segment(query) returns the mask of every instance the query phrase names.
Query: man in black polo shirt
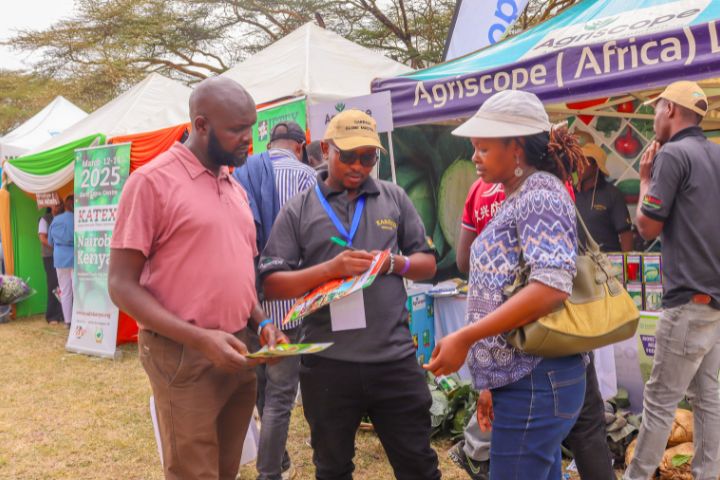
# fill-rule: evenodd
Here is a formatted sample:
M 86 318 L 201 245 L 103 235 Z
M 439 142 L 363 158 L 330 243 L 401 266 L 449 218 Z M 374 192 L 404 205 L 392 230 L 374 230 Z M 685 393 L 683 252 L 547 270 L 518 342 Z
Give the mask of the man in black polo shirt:
M 606 166 L 607 156 L 604 150 L 594 143 L 588 143 L 582 148 L 584 156 L 589 160 L 589 165 L 584 171 L 576 191 L 576 205 L 593 238 L 599 245 L 602 251 L 609 252 L 630 251 L 632 247 L 632 223 L 623 194 L 616 186 L 608 182 L 609 171 Z M 581 228 L 578 232 L 580 245 L 585 243 L 585 235 Z
M 720 474 L 720 391 L 718 380 L 720 365 L 720 229 L 717 222 L 717 209 L 720 204 L 720 146 L 708 141 L 698 125 L 708 110 L 707 98 L 696 83 L 683 81 L 672 84 L 656 99 L 654 128 L 657 140 L 642 157 L 640 168 L 641 186 L 637 217 L 638 231 L 643 238 L 652 239 L 662 234 L 664 309 L 658 325 L 653 369 L 644 393 L 644 411 L 641 429 L 634 457 L 624 476 L 624 480 L 647 480 L 654 472 L 661 459 L 673 421 L 675 409 L 687 392 L 694 411 L 694 454 L 692 462 L 693 477 L 697 480 L 716 480 Z
M 319 172 L 316 187 L 293 198 L 284 206 L 276 220 L 259 265 L 267 298 L 294 298 L 330 280 L 360 274 L 369 268 L 373 257 L 369 252 L 390 249 L 393 255 L 383 266 L 382 273 L 371 286 L 341 301 L 352 305 L 341 314 L 337 307 L 325 308 L 304 319 L 301 336 L 303 342 L 334 342 L 333 346 L 320 354 L 305 356 L 301 359 L 300 378 L 305 416 L 310 426 L 317 480 L 343 480 L 352 478 L 355 435 L 363 414 L 369 414 L 398 480 L 432 480 L 440 478 L 437 456 L 430 444 L 430 411 L 431 399 L 424 375 L 415 358 L 415 351 L 407 323 L 406 298 L 403 277 L 415 280 L 431 278 L 436 271 L 436 264 L 420 218 L 404 191 L 395 185 L 368 177 L 382 148 L 373 118 L 355 109 L 338 114 L 329 124 L 321 146 L 328 159 L 328 170 Z M 346 250 L 330 240 L 335 235 L 353 247 Z

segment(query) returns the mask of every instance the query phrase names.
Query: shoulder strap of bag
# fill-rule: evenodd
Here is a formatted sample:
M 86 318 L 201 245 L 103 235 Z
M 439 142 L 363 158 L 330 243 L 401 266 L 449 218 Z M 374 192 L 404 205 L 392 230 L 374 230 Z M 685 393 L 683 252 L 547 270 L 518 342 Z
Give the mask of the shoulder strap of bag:
M 600 250 L 599 246 L 593 238 L 588 229 L 576 204 L 574 204 L 576 214 L 577 222 L 584 232 L 586 241 L 584 246 L 579 245 L 579 249 L 580 248 L 584 247 L 584 250 L 592 252 L 599 252 Z
M 511 285 L 505 288 L 505 293 L 508 297 L 515 293 L 521 288 L 527 284 L 529 274 L 527 271 L 527 265 L 524 259 L 522 247 L 521 234 L 518 224 L 516 222 L 516 230 L 520 249 L 519 258 L 519 262 L 515 282 Z M 578 244 L 578 249 L 586 253 L 592 253 L 593 257 L 600 254 L 600 250 L 599 246 L 590 233 L 576 204 L 574 204 L 577 222 L 579 226 L 585 234 L 585 245 Z M 610 275 L 606 272 L 608 276 Z

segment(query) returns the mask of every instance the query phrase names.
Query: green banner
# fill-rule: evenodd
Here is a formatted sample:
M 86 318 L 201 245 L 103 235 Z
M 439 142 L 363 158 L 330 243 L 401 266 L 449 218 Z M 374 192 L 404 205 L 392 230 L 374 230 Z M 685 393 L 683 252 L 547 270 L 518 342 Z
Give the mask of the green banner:
M 130 143 L 115 145 L 109 145 L 77 150 L 75 161 L 75 281 L 72 325 L 66 348 L 71 351 L 113 358 L 115 352 L 119 309 L 110 300 L 107 288 L 107 278 L 110 253 L 110 243 L 121 192 L 129 175 L 130 163 Z
M 303 96 L 302 98 L 262 109 L 257 112 L 257 121 L 253 127 L 253 154 L 261 153 L 267 150 L 267 145 L 270 140 L 270 134 L 274 126 L 280 122 L 291 121 L 298 123 L 305 130 L 307 130 L 307 117 L 306 100 Z

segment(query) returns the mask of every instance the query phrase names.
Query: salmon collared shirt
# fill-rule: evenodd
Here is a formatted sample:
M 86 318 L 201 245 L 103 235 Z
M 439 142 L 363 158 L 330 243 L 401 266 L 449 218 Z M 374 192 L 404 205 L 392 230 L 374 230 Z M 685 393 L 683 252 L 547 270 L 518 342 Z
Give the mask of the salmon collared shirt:
M 177 142 L 167 151 L 133 173 L 129 178 L 122 193 L 110 248 L 139 250 L 147 259 L 139 282 L 166 308 L 184 320 L 206 329 L 219 329 L 232 334 L 245 327 L 253 307 L 256 303 L 254 258 L 257 254 L 254 222 L 245 191 L 230 175 L 227 167 L 222 167 L 218 177 L 206 169 L 189 149 Z

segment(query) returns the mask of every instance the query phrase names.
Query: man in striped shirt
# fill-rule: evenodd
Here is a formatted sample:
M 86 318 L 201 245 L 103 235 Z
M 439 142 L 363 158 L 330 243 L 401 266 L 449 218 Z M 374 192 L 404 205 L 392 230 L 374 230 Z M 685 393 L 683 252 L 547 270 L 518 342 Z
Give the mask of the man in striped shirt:
M 257 462 L 258 480 L 285 480 L 293 477 L 293 470 L 286 446 L 290 417 L 297 391 L 299 379 L 299 356 L 287 358 L 277 364 L 258 367 L 258 400 L 257 404 L 262 420 Z M 306 137 L 303 129 L 296 122 L 281 122 L 273 127 L 267 152 L 263 153 L 265 161 L 269 159 L 274 177 L 275 192 L 257 188 L 255 195 L 251 194 L 252 187 L 248 188 L 243 173 L 238 171 L 236 177 L 247 189 L 252 202 L 258 203 L 273 202 L 273 198 L 266 197 L 277 194 L 276 200 L 280 208 L 294 196 L 314 186 L 316 182 L 316 171 L 302 162 Z M 297 341 L 299 332 L 299 321 L 283 326 L 282 321 L 287 313 L 294 304 L 294 300 L 283 300 L 269 301 L 265 300 L 262 306 L 278 328 L 282 329 L 293 344 Z M 270 226 L 258 225 L 256 219 L 256 225 L 259 230 Z

